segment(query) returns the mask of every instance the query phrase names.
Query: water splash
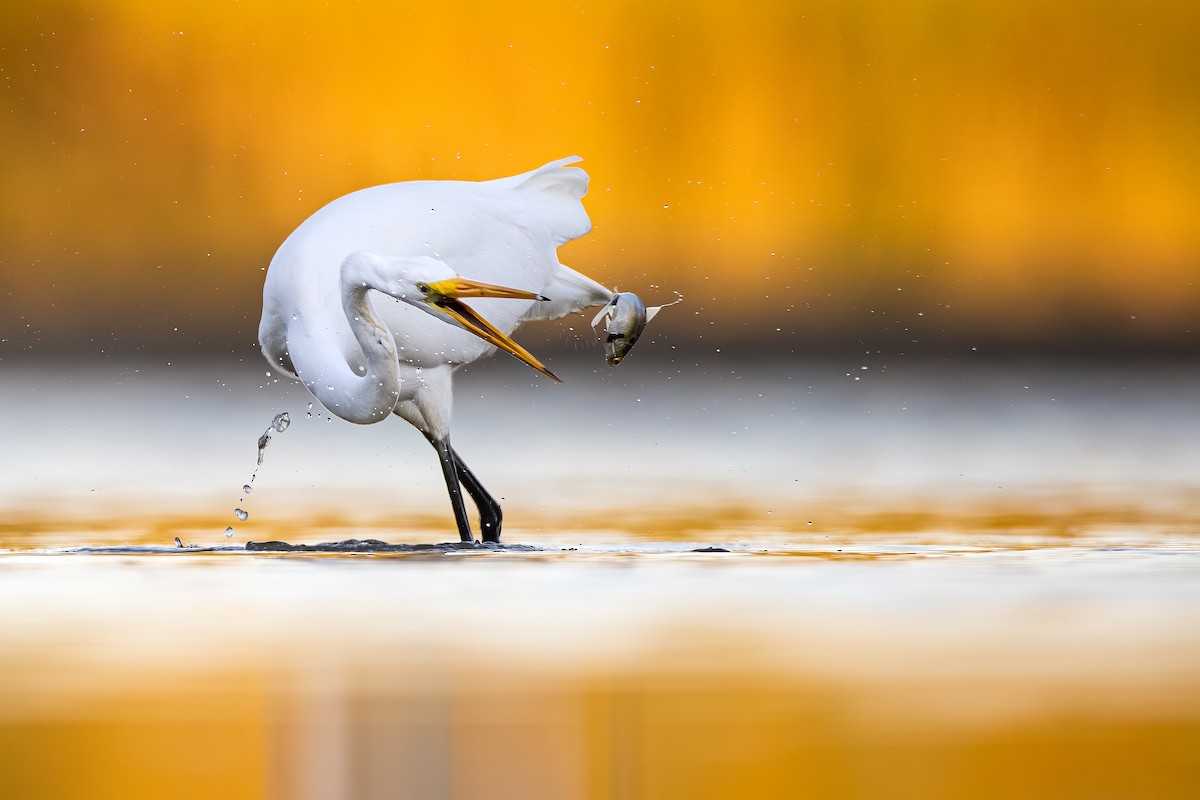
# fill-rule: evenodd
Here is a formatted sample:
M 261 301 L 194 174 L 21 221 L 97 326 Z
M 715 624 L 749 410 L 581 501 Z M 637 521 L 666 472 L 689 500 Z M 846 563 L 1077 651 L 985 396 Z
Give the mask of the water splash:
M 258 449 L 257 465 L 262 466 L 266 448 L 272 437 L 272 430 L 281 433 L 285 431 L 289 426 L 291 421 L 289 413 L 285 411 L 275 415 L 270 425 L 259 438 L 257 443 Z
M 263 463 L 265 453 L 265 449 L 271 438 L 269 429 L 259 437 L 257 444 L 258 450 L 257 461 L 257 465 L 261 466 Z
M 249 481 L 242 486 L 242 492 L 243 496 L 252 494 L 253 484 L 257 476 L 258 470 L 264 462 L 265 451 L 272 438 L 273 433 L 282 433 L 290 426 L 291 422 L 290 414 L 286 411 L 275 414 L 269 426 L 265 429 L 257 441 L 257 457 L 256 466 L 251 475 Z M 234 509 L 234 514 L 239 521 L 246 522 L 250 513 L 240 506 Z M 232 538 L 235 529 L 231 526 L 225 529 L 225 538 Z

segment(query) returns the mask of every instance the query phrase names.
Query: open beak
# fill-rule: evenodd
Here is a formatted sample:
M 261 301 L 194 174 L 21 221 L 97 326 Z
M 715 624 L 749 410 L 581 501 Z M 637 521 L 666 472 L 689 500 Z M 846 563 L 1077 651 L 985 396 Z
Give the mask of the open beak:
M 557 382 L 562 382 L 536 358 L 508 336 L 497 329 L 465 303 L 461 302 L 461 298 L 495 298 L 541 300 L 548 299 L 536 293 L 489 284 L 462 278 L 453 278 L 428 284 L 428 301 L 439 310 L 452 318 L 468 331 L 510 354 Z

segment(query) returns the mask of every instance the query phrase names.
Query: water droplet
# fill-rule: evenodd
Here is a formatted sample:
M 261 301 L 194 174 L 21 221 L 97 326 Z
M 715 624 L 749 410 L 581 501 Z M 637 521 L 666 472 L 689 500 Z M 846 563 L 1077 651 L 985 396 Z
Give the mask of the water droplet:
M 235 516 L 241 521 L 243 522 L 247 520 L 249 515 L 246 511 L 240 508 L 236 508 L 234 512 Z
M 257 443 L 258 449 L 257 464 L 261 466 L 263 464 L 265 449 L 270 440 L 270 431 L 269 429 L 262 434 Z
M 226 538 L 232 538 L 234 534 L 234 529 L 231 525 L 225 529 L 224 534 Z
M 281 412 L 275 416 L 272 422 L 272 427 L 278 432 L 284 432 L 290 424 L 290 417 L 288 412 Z
M 250 494 L 254 488 L 250 484 L 245 484 L 243 487 L 243 494 Z

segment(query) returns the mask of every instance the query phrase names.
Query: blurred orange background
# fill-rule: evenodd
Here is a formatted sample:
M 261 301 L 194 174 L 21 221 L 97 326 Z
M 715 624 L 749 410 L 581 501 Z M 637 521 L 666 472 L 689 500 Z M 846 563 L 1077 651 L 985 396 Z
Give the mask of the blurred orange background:
M 0 357 L 24 353 L 250 349 L 254 341 L 263 271 L 277 245 L 301 220 L 334 197 L 367 185 L 416 178 L 486 179 L 523 171 L 564 155 L 581 154 L 593 180 L 587 203 L 596 230 L 564 250 L 564 262 L 657 303 L 682 292 L 688 304 L 663 317 L 660 329 L 679 340 L 805 353 L 843 345 L 892 348 L 892 352 L 969 350 L 970 346 L 1198 349 L 1200 210 L 1200 7 L 1192 2 L 813 2 L 527 2 L 518 9 L 492 3 L 177 2 L 6 3 L 0 14 L 0 164 Z

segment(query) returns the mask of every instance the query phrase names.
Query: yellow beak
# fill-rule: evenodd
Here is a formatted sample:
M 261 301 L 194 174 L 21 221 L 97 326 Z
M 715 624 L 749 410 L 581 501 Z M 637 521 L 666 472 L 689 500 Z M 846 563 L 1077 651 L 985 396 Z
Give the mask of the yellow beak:
M 479 282 L 463 278 L 453 278 L 428 284 L 427 301 L 458 322 L 463 328 L 493 345 L 505 351 L 557 382 L 562 381 L 532 355 L 508 336 L 497 329 L 467 305 L 461 302 L 461 298 L 493 298 L 547 300 L 542 296 L 531 292 Z

